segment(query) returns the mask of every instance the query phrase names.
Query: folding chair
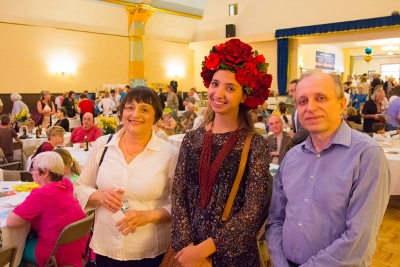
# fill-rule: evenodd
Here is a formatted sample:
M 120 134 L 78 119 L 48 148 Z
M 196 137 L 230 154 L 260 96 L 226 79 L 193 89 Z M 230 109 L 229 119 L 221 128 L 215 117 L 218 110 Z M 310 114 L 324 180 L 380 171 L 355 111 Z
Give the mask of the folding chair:
M 7 170 L 21 170 L 21 164 L 22 166 L 21 162 L 11 162 L 13 163 L 9 163 L 0 165 L 0 169 Z
M 89 234 L 94 222 L 94 213 L 85 218 L 78 221 L 72 223 L 64 227 L 58 238 L 48 259 L 45 265 L 47 267 L 58 267 L 58 265 L 55 256 L 57 250 L 59 246 L 77 241 L 82 238 Z M 37 265 L 31 262 L 25 262 L 27 266 L 32 267 Z M 83 251 L 76 251 L 81 255 Z M 63 265 L 63 267 L 70 266 L 72 265 Z
M 21 181 L 26 182 L 32 182 L 34 181 L 32 175 L 32 173 L 28 171 L 19 171 L 21 177 Z
M 30 146 L 24 146 L 22 149 L 24 155 L 27 160 L 29 157 L 29 156 L 33 155 L 36 150 L 38 146 L 37 145 L 34 145 Z
M 17 142 L 13 142 L 14 158 L 15 156 L 15 151 L 18 150 L 16 151 L 21 150 L 19 151 L 20 155 L 20 159 L 17 161 L 20 161 L 22 164 L 23 160 L 23 153 L 22 149 L 23 147 L 21 143 Z
M 9 171 L 5 170 L 4 172 L 3 170 L 3 177 L 4 181 L 21 181 L 21 176 L 19 172 L 17 171 Z
M 9 263 L 9 266 L 13 266 L 17 252 L 17 246 L 13 245 L 9 245 L 0 249 L 0 265 L 1 267 L 4 266 Z
M 6 158 L 4 153 L 2 149 L 0 147 L 0 159 L 2 159 L 3 164 L 7 164 L 8 163 L 7 158 Z

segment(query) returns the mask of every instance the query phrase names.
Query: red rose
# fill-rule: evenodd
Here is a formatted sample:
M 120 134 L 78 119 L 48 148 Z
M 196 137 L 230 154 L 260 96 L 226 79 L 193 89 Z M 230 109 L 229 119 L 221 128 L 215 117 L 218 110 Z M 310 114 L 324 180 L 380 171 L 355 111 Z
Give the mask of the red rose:
M 223 47 L 223 49 L 222 50 L 221 48 L 221 44 L 218 48 L 216 48 L 221 50 L 217 50 L 220 52 L 220 56 L 223 62 L 228 65 L 233 66 L 235 66 L 245 61 L 247 61 L 251 60 L 253 55 L 252 48 L 250 45 L 244 43 L 238 39 L 232 39 L 228 41 L 227 41 Z
M 213 70 L 217 70 L 221 62 L 221 60 L 218 54 L 219 53 L 211 53 L 208 57 L 206 61 L 206 67 L 209 69 Z
M 262 98 L 257 97 L 247 96 L 247 97 L 244 103 L 242 103 L 251 109 L 257 109 L 259 105 L 263 104 L 265 100 L 260 99 Z
M 263 55 L 261 54 L 262 55 L 258 55 L 254 58 L 256 62 L 257 63 L 264 63 L 265 61 L 265 59 Z
M 202 67 L 201 77 L 203 78 L 203 83 L 206 88 L 209 88 L 209 86 L 211 82 L 213 74 L 213 71 L 212 71 L 206 67 Z
M 258 80 L 261 80 L 262 77 L 260 73 L 256 67 L 256 65 L 249 63 L 244 63 L 243 68 L 237 68 L 236 71 L 237 71 L 235 77 L 238 83 L 247 87 L 254 88 L 255 88 L 256 85 Z

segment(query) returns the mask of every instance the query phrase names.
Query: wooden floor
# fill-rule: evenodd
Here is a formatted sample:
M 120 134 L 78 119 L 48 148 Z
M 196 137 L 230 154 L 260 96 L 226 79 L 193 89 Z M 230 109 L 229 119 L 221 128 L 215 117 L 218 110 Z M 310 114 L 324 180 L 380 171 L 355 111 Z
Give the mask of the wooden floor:
M 396 203 L 390 202 L 384 216 L 384 218 L 379 231 L 376 250 L 375 254 L 374 254 L 372 263 L 369 267 L 400 267 L 400 206 L 396 199 Z

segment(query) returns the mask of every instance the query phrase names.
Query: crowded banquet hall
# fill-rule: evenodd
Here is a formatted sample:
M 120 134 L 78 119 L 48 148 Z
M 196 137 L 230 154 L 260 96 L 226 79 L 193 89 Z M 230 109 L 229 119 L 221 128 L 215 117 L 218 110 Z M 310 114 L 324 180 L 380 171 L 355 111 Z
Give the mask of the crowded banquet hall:
M 42 266 L 57 265 L 84 266 L 260 266 L 264 267 L 321 266 L 400 266 L 400 16 L 399 1 L 387 0 L 383 5 L 371 0 L 323 1 L 323 12 L 314 12 L 318 1 L 200 0 L 2 0 L 0 6 L 0 196 L 0 266 Z M 37 201 L 37 197 L 57 197 L 63 194 L 69 197 L 62 210 L 70 212 L 67 220 L 50 202 Z M 71 243 L 63 250 L 63 242 Z

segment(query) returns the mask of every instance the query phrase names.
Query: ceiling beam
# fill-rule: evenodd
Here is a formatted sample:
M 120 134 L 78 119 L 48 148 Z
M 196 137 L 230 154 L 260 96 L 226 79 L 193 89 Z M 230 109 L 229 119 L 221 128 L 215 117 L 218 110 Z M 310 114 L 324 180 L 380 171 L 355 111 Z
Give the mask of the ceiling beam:
M 200 20 L 204 17 L 186 13 L 170 10 L 158 8 L 156 8 L 146 4 L 137 4 L 121 0 L 99 0 L 101 1 L 116 4 L 125 6 L 127 9 L 134 8 L 140 8 L 148 10 L 154 12 L 159 13 L 163 13 L 172 15 L 185 17 Z

